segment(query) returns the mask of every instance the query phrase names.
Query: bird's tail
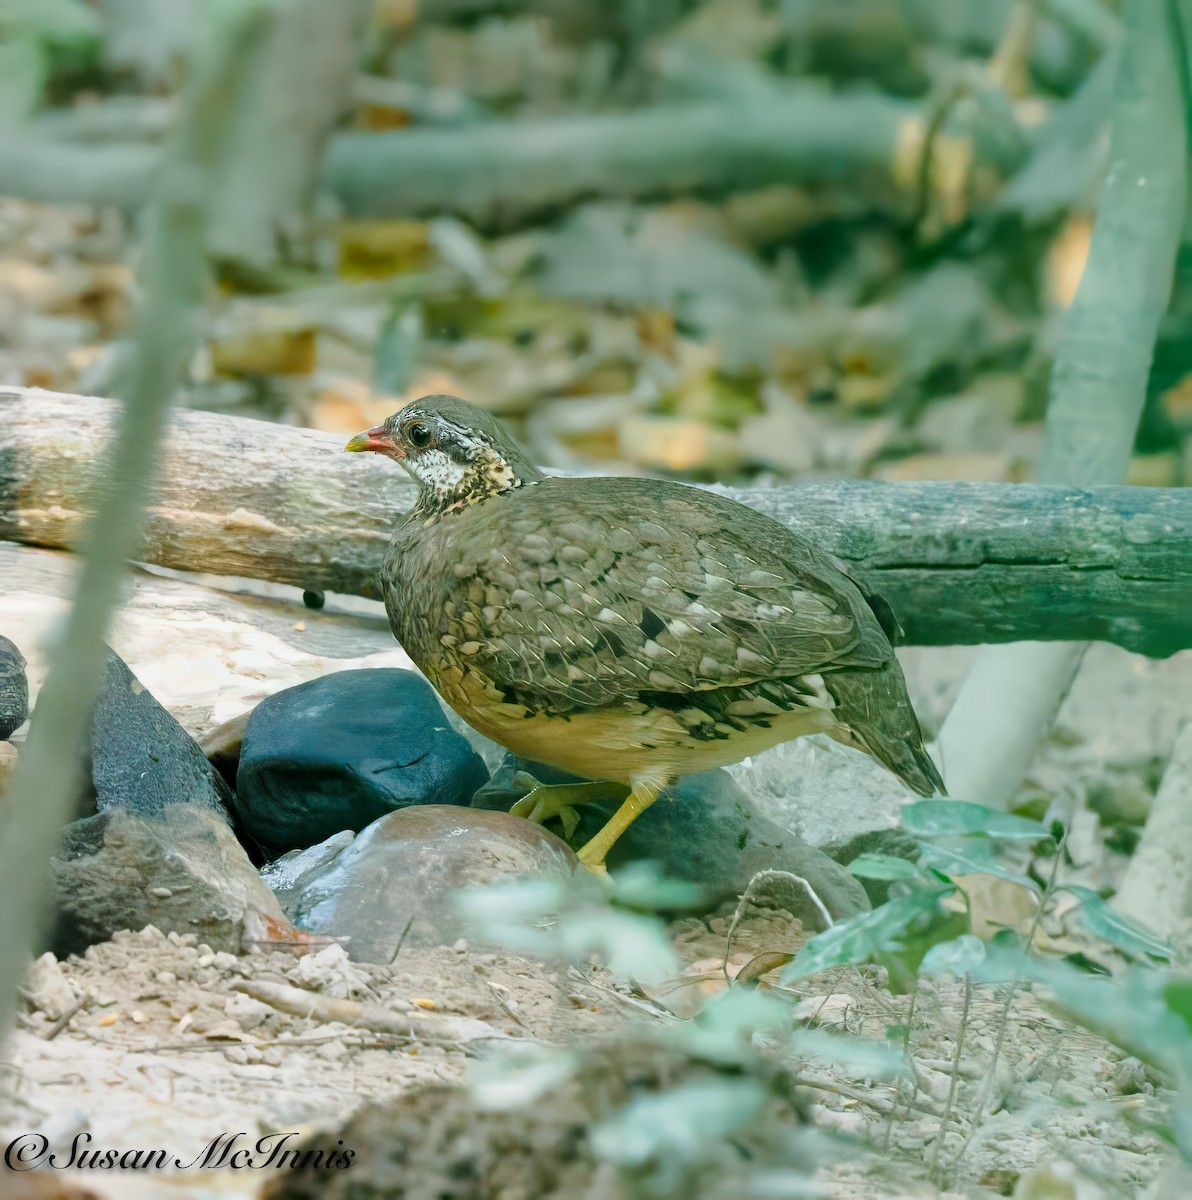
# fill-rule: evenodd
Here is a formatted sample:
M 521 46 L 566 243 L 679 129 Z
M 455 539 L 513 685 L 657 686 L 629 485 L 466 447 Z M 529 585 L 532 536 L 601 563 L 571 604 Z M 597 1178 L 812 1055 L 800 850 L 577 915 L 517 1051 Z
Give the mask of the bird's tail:
M 947 793 L 940 773 L 924 746 L 920 729 L 897 660 L 892 660 L 882 668 L 845 670 L 824 675 L 824 682 L 836 701 L 836 716 L 845 728 L 838 740 L 863 750 L 882 763 L 914 791 L 924 797 Z

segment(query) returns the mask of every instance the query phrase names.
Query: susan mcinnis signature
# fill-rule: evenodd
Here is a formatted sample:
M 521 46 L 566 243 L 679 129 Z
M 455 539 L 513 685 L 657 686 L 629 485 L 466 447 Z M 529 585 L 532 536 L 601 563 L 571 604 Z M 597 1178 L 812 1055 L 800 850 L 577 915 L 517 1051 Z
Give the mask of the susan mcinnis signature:
M 194 1155 L 175 1154 L 163 1149 L 121 1149 L 96 1146 L 90 1133 L 77 1133 L 68 1146 L 54 1149 L 45 1135 L 37 1132 L 23 1133 L 12 1139 L 4 1149 L 3 1164 L 10 1171 L 28 1171 L 37 1168 L 96 1170 L 136 1170 L 147 1171 L 209 1169 L 234 1169 L 346 1170 L 351 1167 L 356 1157 L 355 1151 L 345 1148 L 342 1138 L 324 1147 L 308 1144 L 298 1148 L 298 1132 L 270 1133 L 252 1140 L 246 1132 L 220 1132 Z

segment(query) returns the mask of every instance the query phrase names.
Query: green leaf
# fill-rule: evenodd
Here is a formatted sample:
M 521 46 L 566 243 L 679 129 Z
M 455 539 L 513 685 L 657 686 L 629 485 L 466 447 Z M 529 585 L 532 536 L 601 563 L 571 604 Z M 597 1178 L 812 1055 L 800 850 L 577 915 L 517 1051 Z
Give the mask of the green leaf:
M 923 800 L 905 806 L 901 811 L 902 826 L 908 833 L 921 838 L 978 834 L 997 839 L 1023 839 L 1038 840 L 1049 837 L 1047 829 L 1039 822 L 972 802 L 941 800 Z
M 633 978 L 646 982 L 655 982 L 678 972 L 679 963 L 663 922 L 656 917 L 605 907 L 592 907 L 580 911 L 561 914 L 554 931 L 559 954 L 571 963 L 582 962 L 595 953 L 614 975 Z
M 893 899 L 878 908 L 838 922 L 806 943 L 783 973 L 782 982 L 788 984 L 832 966 L 865 962 L 880 952 L 895 949 L 901 937 L 920 916 L 937 911 L 940 898 L 955 889 L 949 886 L 940 888 L 923 888 Z
M 662 1094 L 642 1096 L 590 1130 L 590 1145 L 598 1157 L 625 1167 L 641 1166 L 652 1161 L 678 1163 L 696 1160 L 725 1137 L 747 1127 L 760 1112 L 767 1094 L 760 1080 L 728 1077 L 695 1080 L 675 1087 Z
M 490 1059 L 477 1061 L 469 1071 L 468 1080 L 470 1092 L 477 1107 L 489 1111 L 524 1110 L 561 1085 L 581 1068 L 582 1062 L 578 1054 L 553 1048 L 545 1052 L 514 1054 L 501 1054 Z
M 1075 885 L 1067 885 L 1060 890 L 1066 890 L 1080 901 L 1078 916 L 1085 928 L 1130 956 L 1136 958 L 1151 958 L 1169 962 L 1172 957 L 1172 947 L 1169 941 L 1161 938 L 1149 930 L 1117 912 L 1092 889 Z
M 612 902 L 630 909 L 648 911 L 664 911 L 690 909 L 706 903 L 708 896 L 707 889 L 691 881 L 668 878 L 651 862 L 640 862 L 627 865 L 619 871 L 613 881 Z
M 922 862 L 951 877 L 978 874 L 995 875 L 1028 888 L 1036 892 L 1040 890 L 1037 884 L 1027 876 L 1003 866 L 996 856 L 994 844 L 985 838 L 973 837 L 951 845 L 940 845 L 926 842 L 921 844 Z
M 1163 998 L 1169 1011 L 1182 1019 L 1188 1028 L 1189 1035 L 1192 1036 L 1192 978 L 1172 978 L 1163 988 Z
M 978 937 L 967 934 L 956 939 L 933 946 L 925 954 L 920 967 L 920 974 L 933 976 L 952 975 L 961 976 L 972 972 L 984 962 L 986 955 L 985 945 Z
M 848 871 L 856 877 L 880 880 L 896 880 L 913 878 L 920 874 L 919 868 L 907 859 L 892 855 L 877 853 L 863 853 L 853 860 L 847 865 Z

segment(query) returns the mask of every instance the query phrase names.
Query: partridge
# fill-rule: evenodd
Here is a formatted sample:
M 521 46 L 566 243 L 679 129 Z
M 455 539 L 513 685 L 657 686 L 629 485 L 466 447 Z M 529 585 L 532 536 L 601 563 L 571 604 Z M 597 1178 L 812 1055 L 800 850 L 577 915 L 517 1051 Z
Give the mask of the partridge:
M 424 396 L 347 443 L 347 451 L 374 451 L 396 460 L 420 486 L 416 503 L 399 522 L 383 561 L 380 583 L 393 633 L 448 704 L 470 724 L 517 754 L 592 779 L 628 784 L 629 795 L 605 826 L 578 853 L 597 872 L 617 837 L 669 786 L 687 774 L 730 764 L 785 741 L 818 731 L 869 753 L 921 796 L 944 791 L 942 779 L 926 750 L 889 637 L 897 628 L 884 602 L 868 596 L 831 555 L 783 525 L 724 496 L 668 480 L 618 477 L 550 478 L 533 466 L 491 413 L 453 396 Z

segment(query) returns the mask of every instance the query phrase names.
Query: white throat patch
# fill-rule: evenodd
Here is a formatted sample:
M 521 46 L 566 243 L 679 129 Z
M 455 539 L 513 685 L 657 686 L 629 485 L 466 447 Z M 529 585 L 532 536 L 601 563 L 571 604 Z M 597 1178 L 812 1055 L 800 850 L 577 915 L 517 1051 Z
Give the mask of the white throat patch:
M 468 466 L 457 462 L 441 449 L 431 449 L 420 454 L 416 459 L 411 461 L 411 473 L 428 488 L 439 494 L 449 494 L 457 490 L 469 474 Z

